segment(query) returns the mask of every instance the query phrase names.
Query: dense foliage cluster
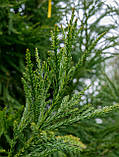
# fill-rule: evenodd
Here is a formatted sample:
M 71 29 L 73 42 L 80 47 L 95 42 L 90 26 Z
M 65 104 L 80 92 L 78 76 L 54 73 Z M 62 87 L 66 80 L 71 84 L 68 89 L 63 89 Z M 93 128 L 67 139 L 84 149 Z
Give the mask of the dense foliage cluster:
M 114 57 L 117 58 L 118 52 L 110 53 L 110 48 L 117 48 L 118 44 L 118 34 L 112 34 L 118 27 L 118 22 L 115 18 L 115 15 L 118 16 L 118 8 L 109 6 L 104 1 L 92 0 L 88 1 L 84 0 L 80 0 L 75 2 L 67 0 L 63 2 L 53 1 L 52 6 L 52 17 L 48 19 L 47 14 L 48 1 L 33 0 L 8 1 L 1 1 L 0 12 L 0 19 L 1 23 L 0 30 L 0 35 L 1 39 L 0 46 L 0 107 L 0 156 L 3 157 L 31 157 L 45 156 L 54 157 L 89 157 L 100 156 L 118 157 L 119 153 L 119 148 L 118 123 L 119 119 L 118 112 L 119 105 L 118 82 L 119 75 L 118 70 L 118 62 L 113 68 L 112 78 L 104 70 L 107 64 L 107 60 Z M 108 15 L 113 20 L 114 24 L 110 24 L 105 26 L 100 24 Z M 26 50 L 26 66 L 24 66 L 25 52 Z M 72 11 L 72 15 L 69 22 L 68 17 Z M 95 17 L 95 22 L 90 21 Z M 21 81 L 21 74 L 23 74 L 22 81 Z M 73 11 L 70 8 L 74 7 Z M 85 82 L 90 82 L 90 85 Z M 99 86 L 95 87 L 96 83 Z

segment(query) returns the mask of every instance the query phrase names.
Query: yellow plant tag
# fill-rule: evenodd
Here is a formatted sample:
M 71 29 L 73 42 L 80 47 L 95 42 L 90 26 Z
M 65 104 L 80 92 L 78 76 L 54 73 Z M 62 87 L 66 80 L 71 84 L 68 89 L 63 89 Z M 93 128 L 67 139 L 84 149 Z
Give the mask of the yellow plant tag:
M 48 7 L 48 18 L 51 18 L 51 0 L 49 0 Z

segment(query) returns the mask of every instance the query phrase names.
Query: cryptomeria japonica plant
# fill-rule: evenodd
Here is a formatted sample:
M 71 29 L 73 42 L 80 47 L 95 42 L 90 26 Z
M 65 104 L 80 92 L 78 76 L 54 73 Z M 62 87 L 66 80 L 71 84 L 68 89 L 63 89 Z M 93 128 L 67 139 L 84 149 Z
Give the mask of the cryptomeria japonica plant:
M 46 61 L 41 61 L 39 57 L 38 50 L 35 50 L 35 64 L 32 60 L 30 51 L 27 48 L 26 55 L 26 66 L 25 71 L 23 74 L 22 83 L 23 81 L 26 103 L 23 113 L 14 122 L 13 135 L 12 137 L 8 135 L 6 130 L 4 117 L 6 112 L 5 111 L 1 112 L 3 132 L 7 137 L 9 145 L 9 149 L 7 150 L 1 148 L 1 152 L 5 152 L 9 157 L 40 157 L 47 156 L 55 152 L 66 152 L 79 153 L 87 148 L 86 144 L 80 141 L 80 138 L 76 137 L 72 135 L 63 135 L 60 131 L 61 128 L 65 128 L 80 121 L 96 117 L 102 116 L 114 109 L 119 107 L 119 105 L 107 106 L 100 109 L 96 109 L 93 105 L 89 104 L 83 105 L 85 106 L 80 106 L 80 101 L 85 91 L 88 87 L 78 93 L 73 93 L 72 85 L 72 81 L 74 77 L 75 73 L 79 72 L 81 67 L 83 67 L 92 48 L 94 48 L 97 43 L 105 34 L 105 32 L 101 34 L 85 52 L 84 52 L 76 65 L 73 65 L 71 51 L 72 53 L 72 47 L 78 34 L 81 29 L 77 30 L 77 18 L 74 22 L 74 9 L 67 29 L 64 29 L 61 25 L 61 29 L 56 25 L 54 29 L 51 33 L 52 43 L 52 49 L 48 53 L 48 57 Z M 62 39 L 64 43 L 64 47 L 60 47 L 60 41 L 57 36 L 62 33 Z

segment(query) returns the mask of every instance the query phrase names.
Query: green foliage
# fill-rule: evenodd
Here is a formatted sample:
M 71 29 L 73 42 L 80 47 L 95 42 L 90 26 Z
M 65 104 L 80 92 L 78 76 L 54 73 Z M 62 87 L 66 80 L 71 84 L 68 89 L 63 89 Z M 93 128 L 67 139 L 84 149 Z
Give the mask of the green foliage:
M 75 8 L 79 23 L 77 27 L 83 26 L 73 46 L 72 52 L 73 62 L 77 63 L 82 56 L 85 51 L 89 50 L 90 45 L 94 42 L 95 37 L 100 35 L 103 32 L 110 32 L 110 30 L 114 30 L 117 28 L 117 24 L 113 25 L 103 26 L 100 25 L 101 20 L 107 16 L 110 16 L 115 13 L 118 14 L 118 11 L 114 8 L 108 7 L 101 1 L 96 0 L 96 1 L 91 0 L 89 1 L 83 0 L 76 2 L 79 4 L 75 4 L 69 0 L 64 1 L 67 7 L 63 7 L 58 0 L 53 1 L 52 8 L 52 16 L 49 20 L 47 17 L 47 13 L 48 1 L 44 0 L 23 0 L 17 1 L 5 0 L 1 1 L 0 10 L 0 20 L 1 24 L 0 29 L 0 70 L 1 74 L 0 79 L 0 104 L 3 106 L 8 105 L 12 105 L 17 104 L 17 106 L 24 104 L 24 100 L 23 89 L 20 78 L 22 73 L 24 69 L 24 52 L 28 47 L 32 52 L 32 56 L 35 47 L 37 47 L 40 53 L 41 60 L 45 60 L 48 55 L 47 53 L 50 47 L 50 40 L 49 42 L 50 35 L 49 31 L 53 29 L 54 24 L 62 23 L 61 20 L 65 18 L 68 19 L 67 15 L 71 13 L 71 9 L 72 5 Z M 80 73 L 75 73 L 75 78 L 79 79 L 82 78 L 93 78 L 93 76 L 98 75 L 100 71 L 100 63 L 107 59 L 109 57 L 104 56 L 105 53 L 109 53 L 108 48 L 113 47 L 117 44 L 117 36 L 110 37 L 106 35 L 105 40 L 106 46 L 102 47 L 95 47 L 88 53 L 87 60 L 83 66 L 80 70 Z M 96 16 L 99 15 L 93 23 L 89 22 L 92 17 Z M 102 7 L 106 7 L 103 14 L 101 11 Z M 79 10 L 83 12 L 83 17 L 81 18 Z M 81 81 L 79 91 L 83 88 Z M 74 88 L 78 88 L 78 83 L 73 87 Z M 65 26 L 67 30 L 68 29 L 66 24 Z M 63 23 L 64 26 L 64 20 Z M 59 42 L 62 43 L 62 41 Z
M 83 58 L 83 53 L 87 51 L 93 44 L 95 37 L 96 37 L 103 32 L 106 32 L 102 40 L 98 42 L 97 46 L 93 47 L 88 54 L 86 60 L 83 65 L 80 69 L 75 75 L 77 81 L 74 85 L 74 88 L 80 92 L 84 86 L 85 82 L 88 78 L 92 81 L 96 80 L 102 76 L 102 64 L 112 57 L 116 54 L 117 56 L 118 52 L 114 52 L 109 48 L 115 48 L 118 44 L 118 34 L 112 32 L 112 30 L 118 30 L 118 20 L 114 17 L 116 13 L 118 17 L 118 7 L 116 8 L 110 6 L 105 4 L 106 3 L 101 1 L 97 1 L 89 0 L 91 1 L 82 0 L 76 5 L 74 5 L 77 12 L 78 19 L 83 29 L 79 32 L 79 36 L 76 40 L 75 45 L 72 52 L 73 57 L 73 61 L 78 62 L 79 58 Z M 73 125 L 64 129 L 60 129 L 64 133 L 70 133 L 79 137 L 80 137 L 83 142 L 87 144 L 87 148 L 89 148 L 84 151 L 79 155 L 83 157 L 86 156 L 101 156 L 105 155 L 109 156 L 113 155 L 118 156 L 117 149 L 118 151 L 118 138 L 116 139 L 117 131 L 112 127 L 117 128 L 118 120 L 115 122 L 114 118 L 118 119 L 114 115 L 110 122 L 110 118 L 107 119 L 106 120 L 102 118 L 102 124 L 96 124 L 96 121 L 94 120 L 87 121 L 87 120 L 81 122 L 77 125 Z M 96 108 L 104 106 L 109 106 L 113 104 L 118 104 L 118 101 L 114 101 L 114 97 L 111 95 L 114 91 L 113 87 L 109 88 L 105 90 L 105 87 L 101 89 L 99 88 L 100 84 L 103 84 L 103 80 L 101 79 L 97 88 L 100 94 L 99 99 L 96 95 L 95 86 L 94 89 L 93 96 L 88 93 L 85 97 L 84 102 L 88 101 L 93 100 L 91 102 Z M 106 19 L 107 15 L 112 21 L 116 20 L 114 24 L 103 25 L 102 20 Z M 115 84 L 116 89 L 118 92 L 117 79 L 116 78 L 116 82 L 114 79 L 113 84 Z M 110 133 L 106 137 L 105 133 L 109 128 L 110 125 Z M 108 115 L 111 117 L 114 113 L 118 116 L 118 112 L 114 112 Z M 104 82 L 108 85 L 108 80 Z M 67 156 L 75 156 L 73 155 L 67 154 Z M 119 99 L 116 95 L 115 100 Z M 113 153 L 113 151 L 116 152 L 117 153 Z M 115 148 L 112 146 L 115 145 Z M 118 67 L 114 68 L 117 69 Z M 104 96 L 107 95 L 107 97 Z
M 62 16 L 61 17 L 62 14 L 61 9 L 56 5 L 60 2 L 59 1 L 55 1 L 53 6 L 52 4 L 52 18 L 48 19 L 47 16 L 48 1 L 32 0 L 21 0 L 17 1 L 9 0 L 3 0 L 5 1 L 0 1 L 0 24 L 1 22 L 0 29 L 0 74 L 1 72 L 0 79 L 0 104 L 4 107 L 5 105 L 9 105 L 14 107 L 14 105 L 19 106 L 21 103 L 23 106 L 25 99 L 23 93 L 23 87 L 21 81 L 22 72 L 24 71 L 24 59 L 25 61 L 24 53 L 27 48 L 31 49 L 32 54 L 36 46 L 40 52 L 40 57 L 43 61 L 47 56 L 47 52 L 49 48 L 50 44 L 49 37 L 50 39 L 50 30 L 53 29 L 55 23 L 58 23 Z
M 118 46 L 118 35 L 112 33 L 112 30 L 114 30 L 118 29 L 118 25 L 114 22 L 114 24 L 110 24 L 110 23 L 107 25 L 102 23 L 103 20 L 104 22 L 107 17 L 109 17 L 112 21 L 114 20 L 112 15 L 118 15 L 116 11 L 113 7 L 106 5 L 105 2 L 96 0 L 91 0 L 87 1 L 85 0 L 81 0 L 77 2 L 78 3 L 73 5 L 76 11 L 76 15 L 78 18 L 79 25 L 84 27 L 83 28 L 79 33 L 79 35 L 76 40 L 72 53 L 74 62 L 77 63 L 80 57 L 81 58 L 82 57 L 84 52 L 90 50 L 90 53 L 88 53 L 87 58 L 87 62 L 83 63 L 84 64 L 82 68 L 80 69 L 80 73 L 76 74 L 75 77 L 78 81 L 81 78 L 88 78 L 93 79 L 99 77 L 100 73 L 101 65 L 101 63 L 115 55 L 108 49 L 112 47 L 114 48 L 117 44 Z M 101 34 L 104 33 L 105 31 L 105 35 L 99 43 L 91 49 L 90 48 L 91 45 L 93 45 L 94 40 Z M 77 88 L 77 90 L 81 90 L 81 86 L 80 89 Z M 82 82 L 79 85 L 82 86 Z M 77 85 L 78 87 L 78 82 Z
M 83 120 L 88 119 L 95 117 L 104 115 L 109 112 L 113 109 L 118 109 L 119 105 L 115 105 L 108 107 L 107 106 L 101 109 L 95 109 L 92 105 L 88 104 L 81 107 L 80 102 L 81 98 L 84 94 L 85 89 L 77 94 L 70 92 L 68 88 L 69 83 L 73 78 L 79 64 L 73 65 L 71 56 L 72 44 L 75 39 L 74 37 L 77 32 L 74 32 L 77 30 L 76 27 L 77 20 L 73 23 L 74 10 L 68 28 L 68 32 L 65 32 L 63 28 L 61 28 L 64 33 L 63 39 L 65 44 L 63 48 L 59 48 L 58 41 L 58 37 L 59 29 L 56 25 L 52 35 L 52 49 L 49 53 L 49 58 L 45 61 L 41 61 L 38 54 L 38 50 L 36 48 L 35 55 L 35 65 L 31 60 L 31 53 L 27 48 L 26 57 L 26 66 L 25 71 L 23 74 L 22 82 L 23 81 L 26 100 L 26 104 L 21 118 L 19 117 L 14 121 L 13 128 L 13 136 L 8 135 L 6 136 L 9 126 L 7 127 L 3 124 L 5 124 L 6 109 L 1 112 L 1 120 L 2 128 L 1 136 L 3 132 L 9 144 L 9 149 L 5 150 L 1 146 L 1 153 L 4 152 L 8 154 L 8 157 L 33 156 L 31 157 L 40 156 L 47 156 L 55 152 L 61 151 L 65 153 L 68 152 L 76 154 L 86 149 L 86 145 L 81 142 L 79 138 L 71 135 L 63 135 L 60 131 L 61 128 L 66 128 L 71 125 Z M 51 88 L 53 93 L 51 102 L 50 98 L 51 94 L 50 90 Z M 80 62 L 81 64 L 84 60 L 84 57 Z M 100 38 L 99 38 L 93 43 L 96 43 Z M 87 50 L 85 53 L 88 54 Z M 14 119 L 14 117 L 11 118 Z
M 0 57 L 0 70 L 1 74 L 0 79 L 0 102 L 1 106 L 0 117 L 0 156 L 52 156 L 56 157 L 77 156 L 81 156 L 85 157 L 92 156 L 118 156 L 119 152 L 118 139 L 118 115 L 117 108 L 119 107 L 118 103 L 118 80 L 111 81 L 108 76 L 104 74 L 104 78 L 100 81 L 106 84 L 104 84 L 96 97 L 88 95 L 85 99 L 92 99 L 92 105 L 87 103 L 83 106 L 80 105 L 85 92 L 88 88 L 84 88 L 84 79 L 89 78 L 93 80 L 100 74 L 102 75 L 101 67 L 101 63 L 113 56 L 112 52 L 108 58 L 105 54 L 109 53 L 108 49 L 117 45 L 118 36 L 108 36 L 109 33 L 117 28 L 117 24 L 113 25 L 103 26 L 100 25 L 100 21 L 107 16 L 114 13 L 118 14 L 118 10 L 105 5 L 102 1 L 84 0 L 78 1 L 78 5 L 74 5 L 75 11 L 83 10 L 83 18 L 78 17 L 74 22 L 74 9 L 69 25 L 59 27 L 56 25 L 53 32 L 51 31 L 52 46 L 50 50 L 50 37 L 49 33 L 55 23 L 58 23 L 64 15 L 65 11 L 71 13 L 71 6 L 74 2 L 65 1 L 68 7 L 60 9 L 58 5 L 59 1 L 55 1 L 52 7 L 52 19 L 47 19 L 47 1 L 41 1 L 25 0 L 23 1 L 1 1 L 0 12 L 0 18 L 1 22 L 0 31 L 1 40 Z M 22 81 L 24 85 L 25 97 L 24 95 L 20 79 L 21 74 L 24 70 L 24 52 L 27 47 L 26 60 L 26 66 Z M 94 117 L 105 117 L 105 113 L 108 113 L 106 119 L 102 118 L 103 124 L 96 124 Z M 97 14 L 99 15 L 94 22 L 90 24 L 90 18 Z M 20 106 L 24 103 L 24 96 L 26 99 L 26 103 L 25 107 Z M 72 79 L 76 78 L 77 81 L 74 85 Z M 78 94 L 74 93 L 75 88 L 80 92 Z M 106 8 L 103 13 L 101 9 L 105 6 Z M 98 105 L 103 107 L 98 110 Z M 35 47 L 37 48 L 34 54 L 33 52 Z M 104 46 L 102 43 L 102 39 L 104 39 Z M 116 109 L 116 112 L 109 112 Z M 21 7 L 25 4 L 25 9 Z M 63 43 L 64 47 L 59 46 Z M 23 11 L 19 11 L 20 7 Z
M 98 154 L 98 156 L 106 156 L 113 157 L 111 156 L 117 157 L 119 153 L 119 138 L 118 134 L 119 126 L 118 127 L 119 119 L 119 111 L 117 110 L 118 111 L 109 113 L 107 118 L 106 119 L 102 118 L 102 124 L 99 124 L 95 125 L 92 123 L 90 123 L 90 127 L 92 127 L 90 130 L 92 132 L 92 136 L 90 133 L 93 142 L 90 143 L 87 150 L 81 154 L 83 155 L 81 156 L 89 156 L 89 155 L 93 157 L 93 156 Z M 102 74 L 99 79 L 100 85 L 99 83 L 100 88 L 96 89 L 96 91 L 94 91 L 99 93 L 94 97 L 93 95 L 92 98 L 92 102 L 98 108 L 100 107 L 101 108 L 106 105 L 110 106 L 112 104 L 117 104 L 119 103 L 119 99 L 118 90 L 119 89 L 118 80 L 119 73 L 118 72 L 118 61 L 116 64 L 116 60 L 118 60 L 118 55 L 114 58 L 116 59 L 109 62 L 108 65 L 109 68 L 107 72 L 102 71 L 101 70 Z M 113 62 L 113 64 L 109 64 L 112 62 Z M 87 129 L 88 131 L 89 132 L 89 129 Z M 110 71 L 111 69 L 111 73 Z

